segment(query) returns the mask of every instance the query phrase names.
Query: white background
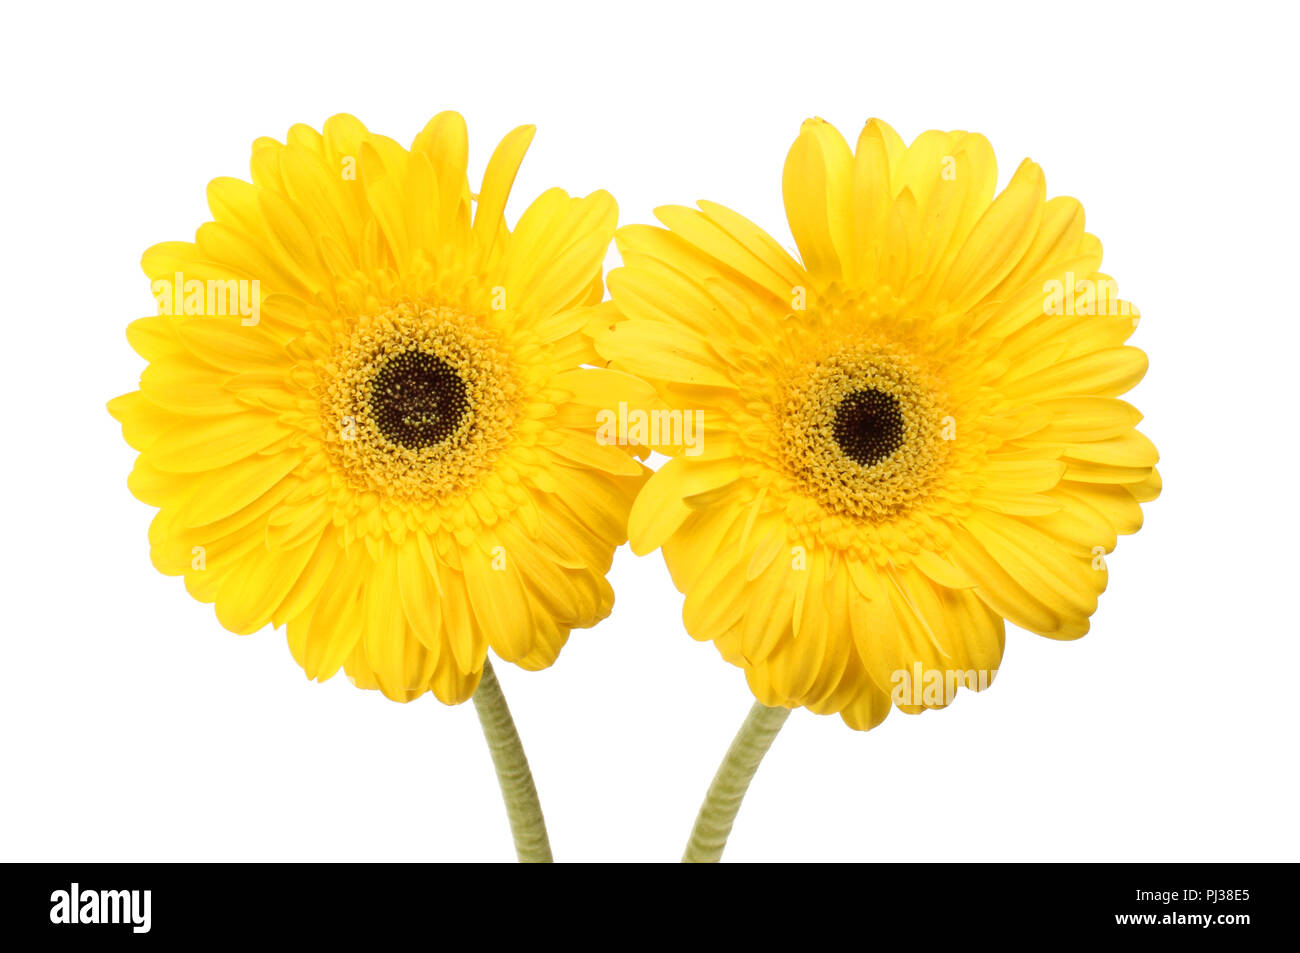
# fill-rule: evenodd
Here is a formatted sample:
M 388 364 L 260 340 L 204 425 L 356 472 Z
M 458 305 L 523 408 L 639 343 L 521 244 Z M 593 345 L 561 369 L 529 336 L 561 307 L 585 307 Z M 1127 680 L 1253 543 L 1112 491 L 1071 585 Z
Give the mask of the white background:
M 1049 193 L 1080 197 L 1125 297 L 1140 304 L 1151 371 L 1132 397 L 1162 452 L 1166 491 L 1110 559 L 1111 582 L 1087 639 L 1062 644 L 1013 630 L 996 687 L 919 718 L 897 714 L 866 735 L 802 710 L 792 716 L 750 790 L 726 856 L 729 860 L 1297 859 L 1296 366 L 1297 161 L 1292 11 L 1284 6 L 1104 5 L 781 4 L 389 5 L 367 3 L 29 6 L 7 11 L 0 235 L 4 280 L 3 652 L 0 656 L 0 856 L 7 860 L 511 859 L 509 832 L 472 706 L 397 705 L 336 680 L 307 683 L 277 631 L 237 638 L 149 563 L 145 530 L 153 512 L 124 487 L 133 458 L 103 403 L 134 387 L 142 364 L 123 338 L 126 322 L 155 310 L 138 258 L 155 241 L 188 238 L 207 217 L 203 188 L 216 175 L 246 175 L 251 140 L 346 110 L 406 144 L 435 111 L 455 107 L 470 123 L 472 181 L 505 131 L 529 121 L 540 129 L 516 186 L 511 220 L 546 186 L 613 192 L 624 223 L 651 221 L 654 206 L 709 198 L 737 208 L 790 245 L 780 199 L 781 163 L 803 117 L 821 114 L 853 140 L 868 116 L 884 117 L 908 139 L 930 127 L 983 131 L 998 150 L 1002 182 L 1026 154 L 1045 167 Z M 603 625 L 575 634 L 554 668 L 538 674 L 497 666 L 534 767 L 558 860 L 675 860 L 714 768 L 751 703 L 741 672 L 683 634 L 678 596 L 657 554 L 639 560 L 623 549 L 615 561 L 616 610 Z

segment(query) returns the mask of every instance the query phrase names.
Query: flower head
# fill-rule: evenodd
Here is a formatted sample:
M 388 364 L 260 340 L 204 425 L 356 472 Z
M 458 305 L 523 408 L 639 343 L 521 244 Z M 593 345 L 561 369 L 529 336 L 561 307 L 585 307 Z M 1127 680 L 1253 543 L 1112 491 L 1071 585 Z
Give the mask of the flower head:
M 597 336 L 597 348 L 614 366 L 646 378 L 672 408 L 701 412 L 705 433 L 700 455 L 678 454 L 647 482 L 629 517 L 632 546 L 640 554 L 660 546 L 684 603 L 686 629 L 744 669 L 755 696 L 766 705 L 838 712 L 853 728 L 870 729 L 896 704 L 909 712 L 947 705 L 959 685 L 982 689 L 996 671 L 1004 648 L 1004 620 L 1051 638 L 1083 636 L 1108 578 L 1103 555 L 1142 524 L 1140 504 L 1158 494 L 1157 450 L 1137 429 L 1138 411 L 1118 397 L 1142 379 L 1147 357 L 1126 343 L 1138 316 L 1100 269 L 1101 244 L 1084 230 L 1083 208 L 1072 198 L 1045 199 L 1043 172 L 1027 160 L 995 199 L 996 165 L 988 141 L 974 134 L 926 132 L 907 147 L 885 123 L 869 121 L 853 150 L 828 123 L 809 120 L 788 155 L 783 180 L 785 206 L 801 262 L 743 216 L 712 203 L 657 210 L 666 228 L 626 226 L 615 236 L 626 265 L 608 276 L 619 319 Z
M 601 265 L 616 223 L 616 203 L 603 191 L 578 200 L 555 188 L 538 197 L 510 231 L 503 210 L 533 128 L 517 128 L 497 146 L 476 196 L 467 179 L 466 128 L 459 114 L 443 112 L 428 124 L 408 150 L 343 114 L 327 121 L 322 132 L 295 125 L 283 143 L 265 138 L 254 143 L 251 183 L 218 178 L 207 189 L 213 220 L 199 228 L 194 241 L 157 244 L 142 258 L 161 312 L 130 324 L 129 342 L 149 363 L 136 390 L 109 403 L 139 457 L 128 483 L 136 497 L 161 509 L 150 530 L 153 562 L 164 573 L 184 576 L 188 589 L 236 633 L 285 623 L 291 650 L 310 678 L 326 679 L 342 667 L 355 683 L 404 701 L 428 691 L 450 704 L 474 693 L 489 645 L 501 658 L 535 670 L 552 664 L 572 627 L 589 627 L 609 613 L 614 598 L 605 576 L 646 469 L 623 449 L 595 442 L 595 415 L 612 401 L 619 374 L 582 366 L 597 358 L 584 328 L 603 293 Z

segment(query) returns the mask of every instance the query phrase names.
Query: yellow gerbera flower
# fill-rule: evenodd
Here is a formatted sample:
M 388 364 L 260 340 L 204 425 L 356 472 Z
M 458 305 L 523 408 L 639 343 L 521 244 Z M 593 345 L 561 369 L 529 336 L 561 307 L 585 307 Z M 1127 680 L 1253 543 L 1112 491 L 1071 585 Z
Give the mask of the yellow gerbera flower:
M 253 146 L 251 183 L 217 178 L 207 189 L 213 220 L 199 228 L 194 241 L 157 244 L 142 258 L 161 312 L 129 325 L 129 342 L 148 362 L 138 389 L 109 404 L 139 456 L 128 483 L 136 497 L 161 509 L 149 531 L 154 563 L 164 573 L 183 576 L 194 598 L 215 604 L 220 623 L 239 634 L 285 623 L 292 653 L 309 677 L 324 680 L 342 667 L 356 684 L 405 702 L 429 690 L 448 705 L 471 697 L 484 670 L 487 650 L 531 670 L 551 665 L 572 628 L 591 626 L 609 613 L 614 595 L 604 576 L 625 533 L 626 513 L 647 471 L 623 449 L 594 440 L 596 410 L 615 400 L 605 392 L 611 371 L 581 368 L 596 357 L 583 327 L 603 293 L 602 265 L 616 222 L 616 202 L 604 191 L 579 199 L 554 188 L 540 196 L 509 231 L 503 207 L 534 128 L 516 128 L 493 152 L 478 196 L 468 186 L 464 120 L 450 112 L 436 116 L 406 149 L 343 114 L 326 122 L 322 133 L 298 124 L 282 142 L 261 138 Z
M 1139 504 L 1158 494 L 1157 449 L 1134 428 L 1141 415 L 1119 397 L 1142 379 L 1148 359 L 1126 343 L 1138 318 L 1100 269 L 1102 245 L 1085 230 L 1081 204 L 1066 196 L 1046 200 L 1041 168 L 1026 160 L 997 198 L 994 152 L 982 135 L 930 131 L 906 147 L 891 127 L 872 119 L 853 150 L 832 126 L 810 119 L 789 152 L 782 180 L 786 210 L 802 262 L 737 213 L 709 202 L 657 211 L 666 228 L 626 226 L 615 236 L 626 266 L 608 276 L 620 320 L 597 336 L 597 348 L 615 366 L 649 379 L 673 410 L 702 415 L 703 440 L 694 456 L 660 436 L 661 450 L 678 454 L 648 481 L 630 513 L 631 543 L 639 554 L 661 546 L 676 586 L 685 594 L 684 621 L 694 638 L 713 640 L 725 659 L 744 668 L 752 692 L 766 706 L 839 713 L 851 727 L 867 730 L 885 718 L 893 702 L 909 712 L 948 704 L 957 686 L 984 687 L 1000 663 L 1006 620 L 1047 637 L 1082 637 L 1108 579 L 1103 556 L 1143 521 Z

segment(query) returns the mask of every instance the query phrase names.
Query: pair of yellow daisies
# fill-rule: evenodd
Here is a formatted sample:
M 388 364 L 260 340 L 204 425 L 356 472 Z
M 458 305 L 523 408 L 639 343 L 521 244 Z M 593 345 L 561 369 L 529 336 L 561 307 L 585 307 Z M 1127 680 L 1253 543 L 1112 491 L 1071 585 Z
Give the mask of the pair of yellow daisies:
M 825 121 L 807 121 L 788 155 L 781 184 L 798 257 L 742 215 L 712 203 L 657 210 L 664 227 L 617 224 L 613 197 L 543 192 L 510 229 L 504 206 L 534 128 L 519 127 L 497 146 L 476 193 L 467 178 L 467 133 L 460 115 L 442 112 L 405 148 L 345 115 L 254 143 L 251 182 L 218 178 L 207 189 L 212 216 L 191 241 L 158 244 L 143 255 L 160 312 L 130 324 L 129 342 L 148 362 L 138 389 L 109 404 L 138 457 L 128 485 L 159 511 L 150 531 L 153 560 L 240 634 L 285 624 L 292 653 L 311 679 L 343 671 L 358 685 L 405 702 L 427 692 L 452 705 L 475 693 L 489 652 L 529 670 L 551 665 L 571 631 L 608 616 L 615 597 L 606 577 L 615 548 L 628 539 L 640 555 L 660 547 L 684 600 L 685 628 L 740 667 L 763 705 L 837 714 L 858 730 L 877 725 L 894 705 L 909 711 L 948 704 L 957 686 L 984 686 L 1003 654 L 1004 620 L 1055 639 L 1083 636 L 1107 579 L 1104 559 L 1159 491 L 1156 447 L 1134 428 L 1141 415 L 1120 397 L 1143 377 L 1146 355 L 1127 344 L 1138 315 L 1100 270 L 1102 251 L 1074 198 L 1046 198 L 1042 170 L 1026 160 L 999 195 L 993 150 L 981 135 L 927 131 L 908 147 L 888 125 L 872 119 L 852 146 Z M 612 238 L 624 262 L 603 283 L 602 265 Z M 642 462 L 651 448 L 670 457 L 655 473 Z

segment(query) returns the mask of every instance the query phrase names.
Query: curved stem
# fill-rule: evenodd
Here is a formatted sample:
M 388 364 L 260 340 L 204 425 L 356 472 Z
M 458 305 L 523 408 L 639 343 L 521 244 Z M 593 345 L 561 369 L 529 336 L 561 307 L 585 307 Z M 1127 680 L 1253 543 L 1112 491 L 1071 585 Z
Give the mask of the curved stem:
M 526 757 L 507 704 L 490 662 L 485 659 L 484 670 L 473 700 L 492 758 L 505 804 L 519 862 L 547 863 L 553 860 L 543 815 L 536 789 Z
M 727 752 L 710 786 L 699 812 L 682 860 L 686 863 L 712 863 L 720 860 L 733 824 L 749 785 L 762 760 L 790 713 L 787 708 L 770 708 L 756 701 Z

